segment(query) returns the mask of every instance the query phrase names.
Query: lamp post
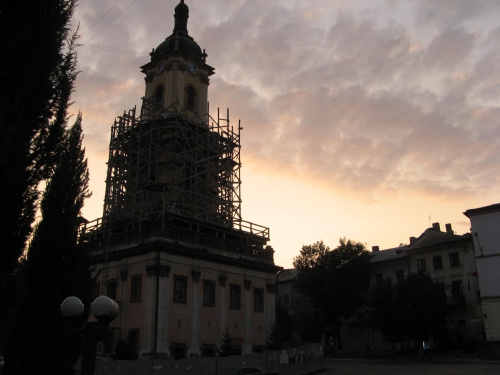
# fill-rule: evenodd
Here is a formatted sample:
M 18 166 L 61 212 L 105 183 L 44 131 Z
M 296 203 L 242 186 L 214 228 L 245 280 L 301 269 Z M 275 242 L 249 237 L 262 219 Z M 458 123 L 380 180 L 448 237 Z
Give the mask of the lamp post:
M 109 324 L 116 316 L 118 312 L 118 306 L 116 302 L 107 296 L 98 296 L 91 305 L 91 312 L 98 321 L 92 322 L 87 322 L 83 328 L 84 342 L 82 357 L 82 375 L 94 375 L 97 346 L 98 342 L 105 339 Z M 84 310 L 84 305 L 79 298 L 72 296 L 65 299 L 60 306 L 61 314 L 66 318 L 76 318 L 82 315 Z

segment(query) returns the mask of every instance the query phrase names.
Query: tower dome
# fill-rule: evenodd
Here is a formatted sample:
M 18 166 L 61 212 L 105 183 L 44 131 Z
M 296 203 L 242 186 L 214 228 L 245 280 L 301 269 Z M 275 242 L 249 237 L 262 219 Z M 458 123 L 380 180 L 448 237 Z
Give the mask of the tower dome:
M 190 57 L 194 57 L 202 59 L 203 55 L 201 48 L 188 33 L 187 26 L 187 21 L 189 17 L 189 8 L 182 0 L 175 8 L 175 12 L 174 16 L 175 22 L 173 33 L 168 37 L 156 48 L 152 54 L 152 58 L 156 56 L 160 56 L 172 51 L 177 50 L 186 54 Z

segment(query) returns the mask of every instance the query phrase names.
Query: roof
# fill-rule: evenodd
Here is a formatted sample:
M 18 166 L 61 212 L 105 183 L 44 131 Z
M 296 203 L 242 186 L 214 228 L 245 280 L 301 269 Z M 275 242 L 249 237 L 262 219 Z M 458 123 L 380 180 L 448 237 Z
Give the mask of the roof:
M 297 276 L 297 269 L 293 268 L 294 269 L 286 269 L 279 273 L 278 278 L 278 282 L 283 282 L 290 281 L 294 280 Z
M 371 261 L 371 263 L 375 263 L 380 262 L 403 258 L 403 257 L 407 256 L 406 252 L 405 251 L 407 247 L 408 246 L 401 246 L 403 247 L 398 247 L 389 249 L 376 251 L 373 251 L 369 254 L 372 256 Z
M 457 235 L 453 233 L 442 232 L 433 228 L 428 228 L 412 243 L 408 247 L 408 252 L 415 249 L 424 248 L 441 244 L 446 243 L 461 241 L 471 236 L 469 233 L 462 235 Z
M 174 16 L 175 22 L 173 33 L 164 40 L 151 54 L 152 58 L 156 56 L 162 55 L 175 50 L 186 53 L 189 56 L 202 59 L 203 53 L 200 47 L 188 33 L 187 26 L 187 21 L 189 17 L 189 7 L 182 0 L 175 8 L 175 12 Z
M 500 203 L 496 203 L 498 204 L 494 204 L 486 206 L 473 209 L 466 210 L 463 214 L 468 217 L 474 216 L 476 215 L 494 212 L 500 211 Z

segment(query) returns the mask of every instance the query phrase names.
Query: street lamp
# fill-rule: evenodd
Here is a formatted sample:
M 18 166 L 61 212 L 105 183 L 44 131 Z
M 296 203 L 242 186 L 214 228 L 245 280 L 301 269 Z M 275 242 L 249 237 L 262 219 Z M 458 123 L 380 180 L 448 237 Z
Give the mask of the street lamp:
M 87 322 L 84 327 L 83 331 L 84 337 L 84 343 L 82 357 L 82 375 L 94 375 L 97 346 L 98 342 L 105 339 L 109 324 L 116 316 L 118 312 L 118 304 L 112 299 L 106 296 L 98 296 L 91 305 L 91 312 L 97 320 L 96 322 Z M 76 318 L 82 315 L 84 310 L 84 305 L 79 298 L 72 296 L 65 299 L 60 306 L 61 314 L 66 318 Z

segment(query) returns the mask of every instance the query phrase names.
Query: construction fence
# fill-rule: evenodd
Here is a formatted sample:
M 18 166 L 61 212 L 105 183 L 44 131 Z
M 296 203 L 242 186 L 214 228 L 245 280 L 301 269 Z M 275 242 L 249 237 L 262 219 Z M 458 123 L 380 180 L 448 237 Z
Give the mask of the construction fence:
M 281 375 L 292 375 L 313 374 L 324 369 L 323 347 L 319 344 L 307 344 L 303 346 L 242 356 L 216 357 L 204 357 L 179 360 L 167 359 L 142 359 L 131 361 L 117 361 L 105 360 L 96 362 L 95 375 L 134 375 L 138 374 L 145 375 L 226 375 L 232 368 L 245 367 L 257 367 L 265 371 Z

